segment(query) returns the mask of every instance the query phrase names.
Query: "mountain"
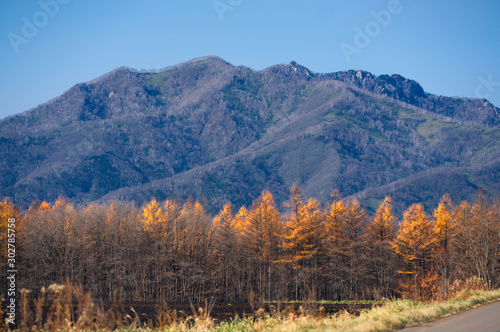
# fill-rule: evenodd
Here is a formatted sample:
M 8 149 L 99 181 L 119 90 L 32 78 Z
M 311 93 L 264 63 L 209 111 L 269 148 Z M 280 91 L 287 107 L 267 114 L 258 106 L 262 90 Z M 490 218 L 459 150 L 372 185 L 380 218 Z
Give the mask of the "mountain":
M 233 65 L 217 57 L 204 57 L 157 71 L 141 71 L 122 67 L 92 81 L 76 85 L 60 96 L 29 111 L 3 119 L 0 123 L 0 196 L 7 196 L 25 208 L 35 199 L 53 201 L 61 195 L 76 203 L 102 202 L 117 198 L 141 203 L 154 197 L 158 199 L 195 197 L 215 211 L 227 200 L 238 206 L 248 205 L 265 189 L 271 190 L 279 203 L 287 199 L 289 186 L 298 183 L 306 195 L 326 202 L 332 190 L 337 188 L 344 197 L 357 198 L 369 209 L 374 209 L 385 195 L 391 195 L 399 212 L 417 200 L 423 202 L 430 211 L 444 193 L 449 193 L 455 201 L 472 198 L 478 189 L 497 196 L 500 189 L 498 173 L 500 163 L 499 110 L 484 99 L 446 97 L 427 94 L 418 83 L 398 75 L 376 76 L 364 71 L 349 71 L 325 74 L 314 73 L 293 61 L 286 65 L 275 65 L 260 71 Z

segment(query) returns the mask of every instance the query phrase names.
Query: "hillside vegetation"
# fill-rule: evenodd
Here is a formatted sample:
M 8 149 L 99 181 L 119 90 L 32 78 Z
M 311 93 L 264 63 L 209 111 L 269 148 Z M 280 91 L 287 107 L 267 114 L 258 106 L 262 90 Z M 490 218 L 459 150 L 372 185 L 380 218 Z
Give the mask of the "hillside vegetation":
M 54 202 L 60 194 L 74 203 L 108 202 L 115 198 L 143 203 L 154 197 L 160 200 L 170 197 L 199 199 L 215 213 L 226 201 L 247 206 L 266 188 L 272 188 L 278 203 L 286 200 L 289 187 L 295 183 L 301 186 L 305 194 L 326 202 L 332 189 L 339 189 L 342 195 L 357 198 L 372 212 L 386 194 L 394 197 L 396 211 L 400 213 L 413 203 L 422 202 L 428 210 L 439 201 L 441 195 L 448 192 L 454 200 L 471 199 L 479 188 L 494 196 L 500 191 L 498 178 L 499 156 L 499 110 L 485 100 L 436 96 L 425 92 L 417 82 L 395 75 L 375 76 L 363 71 L 350 71 L 327 74 L 316 74 L 294 62 L 287 65 L 277 65 L 258 71 L 232 65 L 217 57 L 208 57 L 193 60 L 158 72 L 143 72 L 127 68 L 119 68 L 95 80 L 74 86 L 61 96 L 30 111 L 0 121 L 0 195 L 8 197 L 25 208 L 36 198 Z

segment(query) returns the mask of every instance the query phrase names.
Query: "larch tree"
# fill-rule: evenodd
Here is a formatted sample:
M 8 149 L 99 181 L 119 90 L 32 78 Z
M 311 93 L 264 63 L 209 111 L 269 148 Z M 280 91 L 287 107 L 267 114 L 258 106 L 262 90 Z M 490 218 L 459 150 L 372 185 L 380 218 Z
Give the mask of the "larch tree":
M 75 222 L 76 218 L 76 212 L 73 206 L 60 197 L 51 207 L 48 203 L 43 203 L 29 210 L 24 219 L 25 223 L 24 231 L 19 240 L 25 248 L 23 251 L 30 263 L 26 265 L 26 270 L 33 274 L 35 280 L 33 287 L 40 287 L 48 282 L 55 282 L 62 283 L 68 278 L 72 279 L 76 277 L 81 251 L 78 250 L 81 244 L 81 236 L 78 237 L 80 225 Z
M 163 259 L 163 268 L 166 274 L 168 289 L 173 290 L 172 281 L 172 276 L 176 274 L 175 267 L 175 228 L 176 222 L 180 215 L 182 206 L 176 201 L 167 199 L 163 204 L 164 218 L 164 225 L 162 231 L 164 235 L 161 243 L 163 250 L 164 254 Z
M 455 210 L 455 216 L 457 232 L 456 239 L 457 250 L 460 257 L 460 262 L 461 272 L 464 277 L 476 276 L 482 279 L 491 287 L 495 286 L 498 282 L 497 268 L 498 264 L 498 253 L 500 222 L 499 204 L 497 202 L 490 204 L 484 194 L 479 193 L 476 202 L 471 206 L 466 202 L 462 202 Z
M 428 291 L 427 285 L 433 277 L 429 276 L 433 255 L 435 251 L 438 240 L 433 223 L 426 213 L 422 204 L 413 204 L 403 213 L 403 221 L 397 234 L 392 244 L 393 249 L 401 256 L 403 260 L 411 266 L 411 271 L 401 271 L 402 274 L 412 274 L 412 281 L 404 286 L 406 294 L 418 298 Z
M 292 264 L 293 267 L 296 262 L 298 255 L 298 238 L 295 236 L 296 230 L 300 225 L 302 217 L 301 209 L 304 204 L 304 199 L 302 189 L 295 185 L 293 185 L 290 190 L 289 202 L 285 202 L 284 206 L 288 209 L 288 213 L 284 217 L 285 222 L 284 237 L 285 240 L 282 244 L 284 257 L 283 261 Z
M 135 263 L 136 257 L 140 257 L 141 236 L 141 229 L 142 225 L 136 209 L 130 203 L 116 201 L 112 201 L 106 208 L 106 216 L 105 223 L 100 227 L 105 236 L 104 238 L 108 245 L 105 263 L 109 272 L 107 277 L 107 281 L 110 286 L 109 296 L 121 300 L 125 299 L 129 293 L 133 293 L 132 285 L 138 281 L 136 273 L 137 266 Z
M 162 237 L 164 230 L 165 223 L 166 219 L 163 211 L 156 199 L 152 199 L 143 209 L 143 216 L 144 230 L 153 241 L 157 241 Z
M 237 213 L 235 215 L 232 223 L 235 231 L 237 254 L 233 257 L 237 268 L 239 269 L 234 279 L 235 292 L 238 299 L 246 299 L 250 291 L 253 290 L 252 282 L 253 264 L 252 260 L 248 258 L 246 238 L 248 224 L 247 219 L 249 212 L 245 206 L 241 206 Z
M 223 289 L 223 298 L 225 302 L 235 301 L 231 290 L 232 282 L 236 280 L 238 268 L 239 259 L 237 259 L 238 254 L 237 245 L 237 230 L 235 226 L 235 216 L 230 203 L 226 203 L 220 212 L 213 220 L 214 233 L 213 237 L 214 241 L 214 246 L 216 253 L 216 266 L 218 267 L 216 279 L 221 279 L 219 287 Z
M 345 294 L 344 291 L 346 281 L 342 272 L 342 262 L 346 260 L 345 251 L 347 247 L 347 240 L 344 235 L 344 223 L 347 216 L 347 210 L 348 208 L 344 202 L 340 200 L 338 193 L 333 192 L 331 196 L 334 199 L 332 203 L 328 205 L 324 212 L 323 219 L 323 225 L 324 233 L 323 237 L 325 246 L 327 263 L 324 269 L 324 274 L 328 285 L 327 290 L 330 298 L 337 300 L 342 300 Z
M 105 243 L 108 233 L 106 220 L 107 218 L 107 210 L 105 206 L 92 204 L 80 211 L 77 222 L 81 223 L 83 228 L 82 245 L 81 251 L 83 251 L 84 256 L 82 262 L 84 269 L 81 281 L 84 285 L 89 285 L 90 289 L 95 296 L 109 300 L 108 295 L 106 281 L 109 277 L 108 272 L 106 254 L 107 256 L 107 244 Z M 37 224 L 36 219 L 38 213 L 42 216 L 46 213 L 41 209 L 37 211 L 30 210 L 28 214 L 32 223 Z M 144 278 L 140 278 L 142 281 Z
M 177 271 L 176 275 L 177 281 L 181 286 L 180 294 L 184 301 L 188 299 L 191 293 L 197 296 L 191 296 L 193 300 L 200 302 L 208 296 L 213 291 L 211 282 L 212 276 L 215 270 L 212 230 L 212 219 L 208 214 L 203 206 L 197 201 L 188 200 L 184 204 L 176 221 L 175 226 L 175 239 L 176 243 L 175 252 Z
M 304 299 L 312 293 L 325 300 L 364 299 L 396 296 L 401 279 L 409 279 L 409 283 L 401 283 L 407 294 L 424 299 L 436 295 L 437 278 L 443 282 L 440 289 L 446 289 L 446 283 L 473 277 L 491 287 L 498 286 L 498 263 L 499 205 L 480 194 L 472 205 L 465 202 L 454 208 L 448 196 L 444 196 L 431 217 L 426 214 L 421 204 L 412 205 L 405 213 L 398 231 L 389 197 L 383 201 L 372 218 L 368 218 L 358 202 L 343 202 L 337 194 L 332 195 L 334 201 L 322 210 L 316 199 L 306 199 L 297 186 L 291 190 L 287 213 L 281 217 L 272 194 L 265 190 L 248 210 L 242 206 L 237 213 L 229 203 L 213 218 L 200 203 L 190 200 L 182 204 L 169 200 L 162 203 L 153 200 L 138 209 L 131 204 L 115 201 L 104 205 L 93 204 L 76 208 L 61 198 L 53 204 L 34 201 L 24 216 L 17 207 L 7 200 L 0 201 L 0 226 L 4 231 L 2 244 L 6 239 L 6 217 L 15 216 L 16 220 L 18 258 L 23 268 L 18 288 L 40 289 L 53 283 L 64 283 L 68 277 L 73 283 L 80 283 L 97 298 L 103 300 L 185 302 L 189 300 L 199 303 L 214 295 L 221 301 L 244 302 L 254 290 L 258 295 L 250 298 L 264 300 Z
M 298 253 L 299 247 L 298 240 L 296 236 L 297 230 L 302 219 L 301 208 L 304 204 L 304 196 L 301 188 L 295 185 L 293 185 L 290 190 L 289 202 L 285 202 L 284 206 L 288 209 L 288 213 L 284 217 L 285 222 L 284 235 L 284 240 L 281 245 L 283 249 L 282 256 L 282 261 L 287 269 L 291 270 L 294 282 L 295 301 L 299 298 L 298 292 L 299 288 L 299 257 Z
M 367 248 L 366 252 L 368 265 L 370 266 L 369 273 L 374 286 L 373 292 L 376 297 L 380 296 L 387 297 L 393 295 L 394 286 L 394 277 L 396 266 L 396 258 L 390 244 L 394 240 L 396 233 L 396 219 L 393 213 L 390 197 L 386 197 L 377 210 L 367 227 L 366 234 Z
M 366 238 L 364 231 L 366 226 L 367 218 L 366 212 L 360 205 L 358 201 L 353 201 L 348 204 L 342 227 L 343 229 L 344 246 L 342 255 L 344 259 L 341 263 L 341 267 L 347 280 L 345 292 L 348 298 L 352 299 L 360 297 L 362 291 L 361 287 L 363 278 L 367 273 L 363 254 L 365 247 Z
M 246 219 L 246 225 L 244 239 L 247 254 L 249 258 L 256 266 L 256 274 L 257 288 L 261 296 L 266 296 L 269 300 L 273 294 L 274 288 L 271 286 L 275 277 L 275 263 L 278 262 L 283 229 L 283 224 L 280 218 L 280 215 L 272 195 L 269 191 L 264 190 L 259 198 L 253 202 L 251 209 L 248 212 Z
M 455 252 L 452 243 L 453 239 L 456 234 L 455 225 L 453 214 L 454 207 L 452 205 L 451 200 L 448 194 L 445 194 L 441 199 L 439 204 L 433 213 L 435 232 L 437 239 L 437 248 L 434 259 L 434 263 L 438 271 L 441 283 L 440 288 L 440 294 L 441 298 L 447 298 L 448 294 L 448 289 L 454 270 L 454 256 Z
M 437 208 L 435 209 L 434 214 L 435 223 L 434 224 L 439 247 L 445 250 L 447 250 L 452 239 L 455 235 L 455 225 L 453 217 L 453 206 L 450 198 L 448 194 L 445 194 L 441 199 L 439 204 Z
M 299 286 L 299 282 L 305 286 L 300 297 L 304 297 L 307 289 L 311 291 L 315 290 L 318 279 L 318 268 L 322 245 L 321 241 L 322 231 L 322 218 L 321 207 L 318 201 L 314 199 L 310 199 L 305 202 L 303 200 L 302 190 L 296 186 L 291 187 L 290 202 L 284 205 L 291 211 L 285 216 L 286 224 L 286 233 L 283 244 L 284 252 L 286 258 L 285 261 L 291 265 L 295 281 L 295 299 L 299 298 L 298 290 Z
M 145 271 L 146 277 L 144 278 L 143 293 L 143 298 L 149 300 L 153 297 L 158 297 L 162 296 L 162 292 L 157 286 L 164 277 L 162 262 L 165 253 L 163 244 L 163 240 L 166 235 L 166 218 L 161 206 L 156 199 L 152 199 L 142 210 L 142 218 L 144 234 L 142 238 L 141 254 L 144 258 L 141 263 L 144 264 L 143 270 Z
M 234 222 L 233 222 L 235 230 L 237 231 L 237 236 L 239 240 L 243 237 L 245 233 L 248 211 L 246 207 L 242 206 L 238 211 L 234 217 Z

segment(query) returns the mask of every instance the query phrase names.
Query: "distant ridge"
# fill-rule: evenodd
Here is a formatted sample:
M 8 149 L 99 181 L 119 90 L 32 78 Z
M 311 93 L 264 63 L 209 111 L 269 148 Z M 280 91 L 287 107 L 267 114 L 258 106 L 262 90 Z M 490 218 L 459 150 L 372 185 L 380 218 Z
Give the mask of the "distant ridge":
M 271 190 L 279 203 L 287 199 L 289 186 L 298 183 L 307 195 L 326 202 L 332 189 L 339 189 L 343 197 L 360 199 L 367 209 L 373 209 L 384 195 L 392 195 L 401 204 L 395 208 L 401 211 L 413 202 L 424 202 L 430 211 L 446 191 L 456 201 L 472 198 L 479 188 L 494 196 L 499 193 L 499 109 L 484 99 L 446 97 L 429 94 L 416 82 L 396 74 L 375 76 L 367 71 L 354 70 L 332 73 L 315 73 L 295 62 L 271 66 L 260 71 L 233 65 L 218 57 L 208 56 L 156 70 L 137 70 L 123 66 L 88 82 L 75 85 L 59 97 L 23 113 L 0 120 L 0 193 L 26 208 L 35 199 L 53 201 L 61 195 L 76 203 L 103 202 L 117 198 L 141 203 L 154 197 L 158 199 L 194 197 L 216 211 L 226 200 L 238 205 L 248 205 L 265 189 Z

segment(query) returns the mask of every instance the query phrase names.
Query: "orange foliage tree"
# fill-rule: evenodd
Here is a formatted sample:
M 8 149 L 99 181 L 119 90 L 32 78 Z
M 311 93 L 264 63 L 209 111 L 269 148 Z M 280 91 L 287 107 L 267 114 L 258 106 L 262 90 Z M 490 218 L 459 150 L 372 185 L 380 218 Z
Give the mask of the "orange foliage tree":
M 433 213 L 435 232 L 437 239 L 437 246 L 434 258 L 434 263 L 437 269 L 440 279 L 440 294 L 441 298 L 447 298 L 449 285 L 452 277 L 455 272 L 454 270 L 455 251 L 453 247 L 453 240 L 456 234 L 456 226 L 453 214 L 453 207 L 449 195 L 445 194 L 441 199 L 439 204 Z
M 366 238 L 367 244 L 366 255 L 366 259 L 368 263 L 368 274 L 371 278 L 375 295 L 387 297 L 393 295 L 395 285 L 393 283 L 394 279 L 393 277 L 396 266 L 396 258 L 390 244 L 394 239 L 397 231 L 396 224 L 396 219 L 393 213 L 390 197 L 386 197 L 377 210 L 374 217 L 370 219 L 371 221 L 368 225 L 366 231 Z
M 403 284 L 403 293 L 414 298 L 420 298 L 423 293 L 428 291 L 431 279 L 437 278 L 430 272 L 432 259 L 438 240 L 433 223 L 426 213 L 422 204 L 413 204 L 403 213 L 403 221 L 397 234 L 392 244 L 393 248 L 411 268 L 409 271 L 400 271 L 401 274 L 408 274 L 412 275 L 412 280 Z
M 284 205 L 291 211 L 285 216 L 286 228 L 283 245 L 285 260 L 291 267 L 294 273 L 295 287 L 295 298 L 297 299 L 306 297 L 305 291 L 316 289 L 316 284 L 318 281 L 318 274 L 319 262 L 322 249 L 322 243 L 321 239 L 323 230 L 321 207 L 318 201 L 314 199 L 303 200 L 302 190 L 296 186 L 291 187 L 290 202 Z M 299 296 L 299 283 L 303 286 L 300 293 Z
M 283 229 L 283 224 L 272 194 L 268 191 L 264 190 L 259 198 L 253 202 L 251 209 L 247 212 L 243 240 L 245 250 L 248 258 L 254 267 L 253 279 L 256 283 L 257 289 L 262 290 L 260 296 L 264 296 L 269 299 L 276 294 L 276 288 L 272 286 L 278 277 L 277 275 L 276 264 L 279 260 Z
M 401 283 L 405 295 L 417 298 L 431 298 L 436 294 L 437 284 L 441 282 L 440 298 L 445 298 L 448 284 L 454 285 L 453 281 L 473 277 L 491 287 L 498 285 L 498 263 L 499 205 L 480 195 L 473 205 L 465 202 L 454 208 L 448 196 L 444 196 L 431 217 L 425 213 L 422 204 L 411 205 L 405 212 L 399 229 L 388 197 L 382 202 L 373 217 L 369 217 L 359 203 L 341 200 L 338 193 L 332 193 L 333 201 L 322 208 L 315 199 L 305 198 L 300 188 L 293 186 L 282 216 L 271 193 L 265 190 L 249 209 L 242 207 L 236 212 L 228 202 L 215 216 L 210 215 L 202 205 L 192 199 L 182 203 L 170 200 L 162 202 L 151 200 L 138 209 L 133 204 L 115 201 L 107 204 L 74 207 L 62 198 L 52 204 L 36 201 L 23 216 L 20 210 L 6 199 L 0 202 L 3 265 L 5 264 L 6 217 L 16 216 L 18 258 L 22 265 L 23 277 L 19 279 L 19 288 L 39 289 L 53 283 L 64 283 L 66 278 L 81 284 L 98 298 L 108 302 L 116 298 L 127 300 L 182 302 L 192 301 L 201 302 L 214 296 L 220 301 L 235 303 L 247 301 L 250 293 L 251 299 L 270 300 L 317 298 L 330 300 L 365 299 L 396 296 Z

